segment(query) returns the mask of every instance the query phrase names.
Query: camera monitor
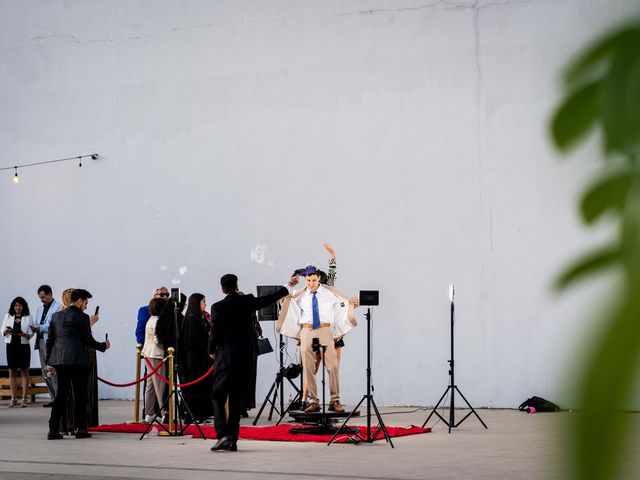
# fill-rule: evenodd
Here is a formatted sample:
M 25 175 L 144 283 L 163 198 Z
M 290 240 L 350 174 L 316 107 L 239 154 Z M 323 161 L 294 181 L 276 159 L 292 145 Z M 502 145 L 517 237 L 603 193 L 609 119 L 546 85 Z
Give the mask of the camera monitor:
M 379 291 L 369 290 L 361 290 L 359 293 L 359 304 L 362 306 L 379 306 Z
M 258 310 L 258 321 L 276 321 L 278 316 L 278 306 L 277 302 L 262 309 Z M 274 293 L 283 287 L 279 285 L 274 286 L 257 286 L 257 296 L 260 297 L 266 296 Z

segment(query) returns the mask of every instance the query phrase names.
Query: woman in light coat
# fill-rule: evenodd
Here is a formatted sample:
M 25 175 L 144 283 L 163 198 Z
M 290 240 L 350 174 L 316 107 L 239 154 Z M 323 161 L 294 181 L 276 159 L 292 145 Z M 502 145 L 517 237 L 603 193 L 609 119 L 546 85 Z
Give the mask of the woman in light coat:
M 158 340 L 156 333 L 156 326 L 160 313 L 168 301 L 163 298 L 153 298 L 149 305 L 149 311 L 151 316 L 147 322 L 145 329 L 145 339 L 142 353 L 152 366 L 152 368 L 156 368 L 162 361 L 164 357 L 164 347 Z M 156 374 L 147 382 L 144 397 L 146 417 L 144 421 L 149 422 L 154 418 L 151 414 L 154 410 L 155 404 L 162 406 L 164 402 L 164 397 L 165 385 L 162 380 Z M 162 365 L 157 372 L 159 375 L 166 376 L 166 365 Z M 161 413 L 164 417 L 167 412 L 165 407 Z
M 19 368 L 22 378 L 22 400 L 20 406 L 23 408 L 27 406 L 27 393 L 29 385 L 30 345 L 29 341 L 33 334 L 30 328 L 31 324 L 31 319 L 27 302 L 21 297 L 16 297 L 11 303 L 8 313 L 5 315 L 2 326 L 2 331 L 6 345 L 6 351 L 10 382 L 11 396 L 11 400 L 9 406 L 11 408 L 17 406 L 17 371 Z

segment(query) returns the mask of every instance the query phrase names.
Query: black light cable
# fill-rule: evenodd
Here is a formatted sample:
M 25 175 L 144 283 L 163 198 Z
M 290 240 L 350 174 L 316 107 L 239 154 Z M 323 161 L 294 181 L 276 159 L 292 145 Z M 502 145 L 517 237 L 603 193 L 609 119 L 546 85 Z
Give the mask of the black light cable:
M 19 183 L 20 179 L 18 172 L 18 168 L 23 168 L 48 164 L 55 163 L 63 162 L 73 160 L 79 160 L 79 167 L 82 167 L 82 158 L 90 158 L 95 161 L 100 155 L 96 153 L 92 153 L 94 154 L 89 154 L 71 157 L 52 160 L 39 162 L 27 163 L 28 164 L 15 165 L 11 167 L 4 167 L 0 168 L 0 171 L 9 170 L 14 169 L 15 173 L 13 179 L 13 183 Z

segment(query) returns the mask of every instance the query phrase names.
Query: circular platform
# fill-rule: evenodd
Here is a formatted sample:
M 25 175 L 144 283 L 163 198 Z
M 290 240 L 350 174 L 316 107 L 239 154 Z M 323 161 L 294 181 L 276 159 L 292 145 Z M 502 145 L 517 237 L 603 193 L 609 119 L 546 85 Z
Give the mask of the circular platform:
M 349 411 L 341 412 L 337 412 L 326 410 L 323 414 L 322 410 L 315 412 L 308 413 L 303 410 L 290 410 L 289 415 L 297 421 L 304 422 L 311 422 L 318 423 L 328 419 L 338 419 L 347 417 L 352 413 Z M 356 410 L 351 417 L 360 417 L 360 412 Z
M 326 410 L 323 414 L 322 410 L 315 412 L 309 413 L 302 410 L 289 411 L 289 415 L 297 422 L 302 423 L 305 427 L 294 427 L 290 429 L 290 433 L 300 433 L 324 435 L 334 433 L 339 429 L 334 423 L 351 415 L 352 418 L 360 416 L 360 411 L 355 411 L 352 415 L 350 411 L 341 412 L 337 412 Z M 342 429 L 347 433 L 352 433 L 350 428 Z

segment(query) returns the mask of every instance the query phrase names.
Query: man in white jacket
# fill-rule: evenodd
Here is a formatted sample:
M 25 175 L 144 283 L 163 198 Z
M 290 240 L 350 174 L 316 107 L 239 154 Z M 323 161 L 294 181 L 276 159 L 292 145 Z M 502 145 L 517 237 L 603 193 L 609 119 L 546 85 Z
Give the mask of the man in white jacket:
M 317 387 L 316 353 L 313 349 L 313 341 L 317 338 L 317 344 L 325 347 L 324 360 L 329 377 L 329 386 L 331 401 L 329 410 L 342 413 L 344 409 L 340 403 L 338 362 L 334 345 L 334 339 L 342 337 L 357 323 L 353 315 L 353 307 L 348 298 L 333 288 L 320 284 L 320 279 L 316 269 L 310 266 L 305 272 L 306 288 L 285 299 L 276 327 L 277 332 L 300 341 L 301 355 L 305 380 L 309 389 L 309 407 L 304 411 L 309 413 L 320 411 Z

